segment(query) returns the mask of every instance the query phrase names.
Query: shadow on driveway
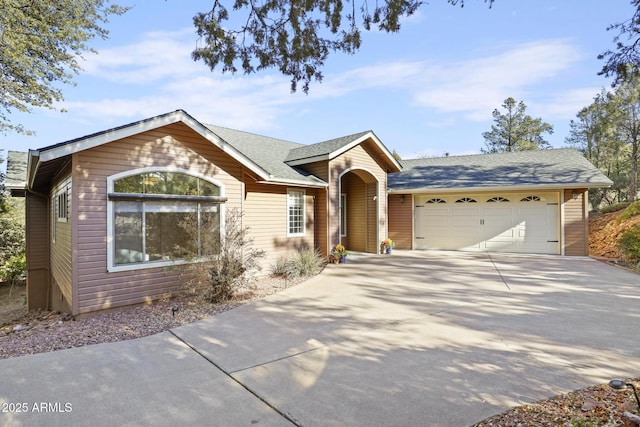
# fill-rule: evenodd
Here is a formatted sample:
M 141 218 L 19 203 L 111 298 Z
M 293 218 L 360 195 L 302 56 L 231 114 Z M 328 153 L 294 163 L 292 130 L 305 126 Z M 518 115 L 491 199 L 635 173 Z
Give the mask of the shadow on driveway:
M 398 251 L 391 256 L 357 256 L 345 265 L 331 265 L 318 277 L 259 303 L 243 307 L 199 324 L 182 327 L 174 332 L 240 382 L 303 425 L 467 425 L 508 408 L 613 378 L 637 373 L 640 369 L 640 351 L 635 344 L 640 317 L 636 307 L 640 299 L 637 275 L 602 264 L 589 258 Z
M 614 378 L 637 376 L 640 371 L 640 349 L 637 344 L 640 294 L 639 276 L 588 258 L 518 255 L 394 251 L 394 255 L 351 255 L 349 264 L 329 265 L 320 275 L 271 297 L 171 331 L 137 340 L 1 360 L 0 405 L 26 401 L 29 411 L 0 413 L 0 425 L 181 425 L 428 426 L 466 426 L 509 408 Z M 44 413 L 34 412 L 31 405 L 40 402 L 71 403 L 73 411 Z

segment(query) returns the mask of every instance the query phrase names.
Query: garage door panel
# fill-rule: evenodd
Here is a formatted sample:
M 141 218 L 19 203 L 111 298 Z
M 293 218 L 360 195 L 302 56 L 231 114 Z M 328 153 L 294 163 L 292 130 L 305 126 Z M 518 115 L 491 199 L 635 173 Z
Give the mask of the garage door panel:
M 480 249 L 480 245 L 481 239 L 478 226 L 480 219 L 481 209 L 476 206 L 455 205 L 452 209 L 453 218 L 452 227 L 450 231 L 451 236 L 448 242 L 448 249 L 453 249 L 476 250 Z
M 485 251 L 559 254 L 559 204 L 551 202 L 558 199 L 557 193 L 542 193 L 533 198 L 525 195 L 512 194 L 506 197 L 494 198 L 492 202 L 485 202 L 490 198 L 474 195 L 450 196 L 447 204 L 426 204 L 420 216 L 416 210 L 416 248 L 425 249 L 442 249 L 472 251 Z M 453 203 L 462 199 L 476 199 L 477 203 Z M 448 196 L 441 196 L 442 200 Z
M 447 249 L 446 244 L 449 239 L 452 220 L 451 219 L 450 209 L 448 207 L 436 205 L 437 206 L 427 208 L 422 206 L 416 206 L 416 238 L 415 247 L 418 249 Z

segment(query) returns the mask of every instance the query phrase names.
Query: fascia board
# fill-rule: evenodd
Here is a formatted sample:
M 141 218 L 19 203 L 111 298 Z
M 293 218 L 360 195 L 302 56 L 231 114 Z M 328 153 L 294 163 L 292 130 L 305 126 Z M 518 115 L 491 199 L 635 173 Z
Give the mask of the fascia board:
M 330 158 L 329 154 L 324 154 L 322 155 L 318 155 L 316 156 L 299 159 L 284 162 L 288 165 L 291 166 L 298 166 L 316 162 L 329 160 Z
M 319 183 L 311 183 L 306 181 L 283 179 L 272 179 L 268 180 L 256 181 L 261 184 L 282 185 L 301 187 L 320 188 L 325 188 L 329 186 L 329 184 L 325 182 Z
M 399 171 L 403 169 L 399 163 L 388 150 L 384 145 L 377 137 L 374 133 L 370 131 L 346 145 L 341 147 L 328 155 L 329 160 L 337 157 L 347 151 L 360 144 L 368 139 L 372 139 L 381 151 L 385 154 L 388 159 Z
M 609 187 L 609 183 L 603 183 L 599 184 L 593 183 L 575 183 L 571 184 L 545 185 L 513 186 L 479 187 L 470 187 L 434 188 L 428 187 L 405 189 L 388 189 L 388 194 L 443 194 L 450 193 L 473 192 L 517 191 L 559 191 L 565 189 L 598 188 Z
M 169 114 L 141 121 L 119 128 L 109 130 L 68 143 L 48 149 L 41 149 L 40 162 L 45 162 L 92 148 L 120 139 L 128 137 L 181 121 L 186 115 L 183 111 L 176 111 Z
M 349 143 L 330 153 L 285 162 L 291 166 L 297 166 L 315 162 L 331 160 L 335 158 L 370 138 L 371 138 L 386 156 L 391 163 L 395 166 L 398 171 L 404 169 L 372 131 L 367 133 Z
M 182 122 L 203 137 L 255 173 L 261 178 L 266 179 L 270 178 L 268 172 L 263 169 L 216 135 L 205 126 L 182 110 L 179 110 L 168 114 L 137 122 L 127 126 L 110 130 L 72 142 L 40 151 L 39 163 L 48 161 L 102 145 L 120 139 L 128 137 L 171 124 Z
M 40 152 L 37 150 L 29 150 L 29 153 L 27 163 L 27 188 L 31 189 L 40 164 Z

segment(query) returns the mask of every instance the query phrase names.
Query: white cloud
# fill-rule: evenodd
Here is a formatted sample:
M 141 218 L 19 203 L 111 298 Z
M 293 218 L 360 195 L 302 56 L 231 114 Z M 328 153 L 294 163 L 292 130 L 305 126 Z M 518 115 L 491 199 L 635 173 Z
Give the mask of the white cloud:
M 141 39 L 130 44 L 111 48 L 101 49 L 98 54 L 88 57 L 83 67 L 87 74 L 113 82 L 135 84 L 149 84 L 170 77 L 188 76 L 206 67 L 201 63 L 195 63 L 191 58 L 190 54 L 194 46 L 193 29 L 179 31 L 169 32 L 155 32 L 145 33 Z
M 494 108 L 502 104 L 503 100 L 510 96 L 519 99 L 532 85 L 542 84 L 575 63 L 580 57 L 573 47 L 566 42 L 553 40 L 518 45 L 501 54 L 466 61 L 446 66 L 436 74 L 428 72 L 429 80 L 422 79 L 414 98 L 417 105 L 445 112 L 457 112 L 472 120 L 484 120 Z
M 601 91 L 602 87 L 585 87 L 558 92 L 547 102 L 540 104 L 534 104 L 530 105 L 531 115 L 545 117 L 549 116 L 558 120 L 562 119 L 567 120 L 575 119 L 578 112 L 583 108 L 588 106 L 593 103 L 596 95 Z
M 519 98 L 526 93 L 535 85 L 545 83 L 573 65 L 580 59 L 580 55 L 572 45 L 563 40 L 548 40 L 510 46 L 507 50 L 501 53 L 450 63 L 436 64 L 425 61 L 399 62 L 388 62 L 360 68 L 333 77 L 329 76 L 321 86 L 313 89 L 312 97 L 339 97 L 355 91 L 371 89 L 401 89 L 409 93 L 416 107 L 426 108 L 445 113 L 459 113 L 472 120 L 486 120 L 495 107 L 499 107 L 508 96 Z
M 382 100 L 386 91 L 404 94 L 413 107 L 475 121 L 489 120 L 492 109 L 499 107 L 508 95 L 520 100 L 535 85 L 543 84 L 576 63 L 580 56 L 572 45 L 562 40 L 546 40 L 503 47 L 504 51 L 455 62 L 436 63 L 428 61 L 392 61 L 359 68 L 333 75 L 326 72 L 324 81 L 313 85 L 309 95 L 289 93 L 289 79 L 276 73 L 264 73 L 250 76 L 213 74 L 204 63 L 193 61 L 190 56 L 194 41 L 192 29 L 182 31 L 147 33 L 131 44 L 101 50 L 101 54 L 90 58 L 85 66 L 88 76 L 104 84 L 127 91 L 127 95 L 120 94 L 93 101 L 73 101 L 64 103 L 64 107 L 81 118 L 122 119 L 134 120 L 182 108 L 194 115 L 222 125 L 255 131 L 266 131 L 277 128 L 279 119 L 288 114 L 299 114 L 319 100 L 342 100 L 357 92 L 372 91 Z M 550 105 L 538 107 L 564 115 L 576 113 L 575 105 L 583 102 L 585 89 L 551 100 Z M 450 117 L 433 117 L 433 123 L 454 123 Z
M 84 66 L 86 77 L 95 79 L 98 85 L 112 88 L 113 96 L 106 95 L 101 99 L 63 102 L 62 106 L 80 120 L 97 119 L 107 121 L 144 118 L 181 108 L 198 117 L 206 118 L 217 124 L 251 130 L 265 130 L 273 127 L 278 116 L 287 112 L 290 105 L 300 102 L 300 97 L 289 96 L 289 81 L 279 75 L 262 74 L 255 76 L 223 75 L 218 72 L 213 72 L 202 62 L 194 62 L 189 55 L 193 47 L 190 37 L 193 32 L 189 31 L 146 33 L 141 39 L 130 44 L 101 50 L 99 55 L 91 57 Z
M 154 90 L 139 96 L 127 97 L 108 97 L 98 100 L 64 102 L 63 107 L 74 114 L 73 116 L 83 122 L 90 120 L 99 120 L 114 124 L 121 124 L 123 120 L 135 120 L 150 117 L 178 109 L 183 109 L 196 117 L 221 125 L 253 131 L 266 131 L 277 127 L 276 123 L 279 117 L 290 112 L 291 105 L 297 102 L 295 98 L 287 99 L 288 83 L 272 77 L 252 78 L 240 77 L 218 78 L 211 76 L 195 76 L 181 79 L 171 79 L 165 84 L 158 84 Z

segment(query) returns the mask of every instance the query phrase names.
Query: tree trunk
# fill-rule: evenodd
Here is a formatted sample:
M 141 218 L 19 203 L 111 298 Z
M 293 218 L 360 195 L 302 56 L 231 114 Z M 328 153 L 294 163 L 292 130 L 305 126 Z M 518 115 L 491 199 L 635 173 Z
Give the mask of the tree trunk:
M 640 142 L 637 137 L 636 138 L 632 145 L 631 164 L 631 174 L 629 186 L 629 201 L 633 203 L 636 199 L 637 191 L 638 167 L 638 154 Z

